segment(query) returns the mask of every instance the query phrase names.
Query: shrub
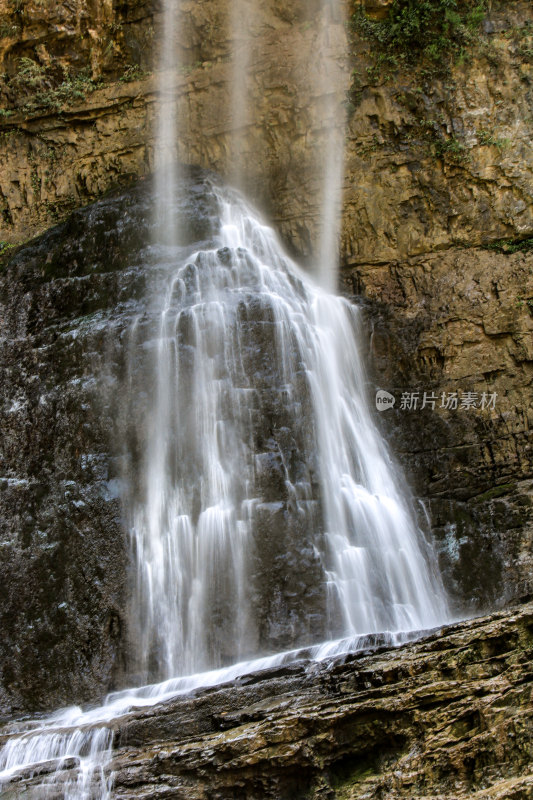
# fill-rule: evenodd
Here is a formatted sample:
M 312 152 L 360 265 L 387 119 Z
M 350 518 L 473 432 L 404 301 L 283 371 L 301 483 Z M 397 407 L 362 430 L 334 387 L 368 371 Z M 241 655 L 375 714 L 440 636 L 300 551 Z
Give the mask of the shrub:
M 353 16 L 353 28 L 362 36 L 373 40 L 390 54 L 391 52 L 407 62 L 412 62 L 424 57 L 433 62 L 439 61 L 448 56 L 459 55 L 465 47 L 474 40 L 485 15 L 487 7 L 487 0 L 394 0 L 387 18 L 380 21 L 368 19 L 361 5 Z
M 22 92 L 29 93 L 35 92 L 43 89 L 50 85 L 50 82 L 44 67 L 31 58 L 27 57 L 20 57 L 18 64 L 18 70 L 11 82 L 11 85 Z
M 505 239 L 494 241 L 484 246 L 485 249 L 507 254 L 512 254 L 518 252 L 528 252 L 533 251 L 533 236 L 525 239 L 511 240 Z

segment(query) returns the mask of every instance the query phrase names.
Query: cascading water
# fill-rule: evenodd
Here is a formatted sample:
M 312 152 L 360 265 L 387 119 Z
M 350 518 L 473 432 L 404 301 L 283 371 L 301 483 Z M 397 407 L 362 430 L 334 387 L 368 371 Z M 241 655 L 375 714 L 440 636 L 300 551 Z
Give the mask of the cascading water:
M 154 153 L 155 167 L 155 197 L 154 210 L 158 228 L 158 235 L 160 239 L 173 245 L 177 244 L 178 231 L 175 219 L 172 215 L 173 203 L 179 184 L 178 153 L 178 141 L 177 60 L 176 55 L 179 15 L 181 0 L 166 0 L 163 4 L 163 17 L 161 25 L 162 40 L 158 68 L 159 107 L 157 117 L 156 138 L 157 146 Z
M 252 120 L 252 102 L 250 80 L 251 49 L 252 45 L 251 38 L 252 32 L 258 24 L 258 18 L 260 7 L 252 0 L 234 0 L 231 4 L 231 15 L 230 24 L 233 42 L 232 53 L 233 58 L 231 91 L 232 147 L 230 174 L 231 181 L 235 186 L 242 187 L 243 180 L 245 173 L 246 149 L 246 131 Z
M 276 644 L 263 630 L 284 623 L 279 614 L 264 612 L 270 594 L 280 587 L 264 582 L 256 564 L 265 536 L 271 536 L 283 511 L 285 530 L 283 549 L 297 561 L 299 550 L 307 548 L 322 601 L 314 604 L 314 630 L 304 626 L 310 608 L 291 606 L 293 636 L 284 644 L 300 646 L 335 637 L 429 628 L 443 619 L 442 591 L 430 568 L 430 555 L 398 488 L 390 459 L 374 426 L 365 397 L 365 379 L 356 340 L 357 310 L 344 300 L 318 289 L 284 254 L 274 234 L 235 193 L 214 189 L 222 213 L 219 248 L 198 253 L 177 267 L 169 281 L 162 308 L 154 361 L 155 406 L 142 473 L 147 480 L 131 511 L 137 581 L 135 617 L 139 620 L 140 670 L 154 680 L 218 667 L 237 659 L 258 657 Z M 263 357 L 268 354 L 267 372 L 274 370 L 276 389 L 265 386 Z M 284 577 L 299 582 L 301 570 L 291 561 Z M 272 479 L 279 479 L 283 485 L 265 502 Z M 257 419 L 270 418 L 267 439 Z M 298 451 L 298 465 L 290 465 L 291 451 Z M 258 353 L 258 333 L 263 352 Z M 277 467 L 271 476 L 272 458 Z
M 365 647 L 374 642 L 399 643 L 446 620 L 446 601 L 431 549 L 416 524 L 385 446 L 374 425 L 365 394 L 366 383 L 357 341 L 358 309 L 316 286 L 284 253 L 274 233 L 236 192 L 211 186 L 220 221 L 212 245 L 187 256 L 181 247 L 172 204 L 180 183 L 175 150 L 177 120 L 175 44 L 178 0 L 166 0 L 161 62 L 156 215 L 164 285 L 155 326 L 146 336 L 136 324 L 130 339 L 130 365 L 144 353 L 152 354 L 147 386 L 130 379 L 130 392 L 146 392 L 152 401 L 140 471 L 127 505 L 135 568 L 131 618 L 136 672 L 148 685 L 110 695 L 102 706 L 88 711 L 73 707 L 35 722 L 14 723 L 2 731 L 5 743 L 0 753 L 0 784 L 17 776 L 34 774 L 35 797 L 74 800 L 105 800 L 111 796 L 112 721 L 134 709 L 149 706 L 201 686 L 211 686 L 250 672 L 301 658 L 320 659 Z M 337 220 L 343 161 L 338 153 L 325 169 L 321 262 L 336 264 Z M 322 283 L 331 286 L 332 269 Z

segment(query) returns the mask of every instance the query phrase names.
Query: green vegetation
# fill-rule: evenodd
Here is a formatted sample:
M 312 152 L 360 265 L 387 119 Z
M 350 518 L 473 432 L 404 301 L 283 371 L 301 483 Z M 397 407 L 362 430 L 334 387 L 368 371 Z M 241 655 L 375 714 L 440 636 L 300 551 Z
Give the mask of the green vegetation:
M 134 64 L 126 67 L 124 72 L 118 81 L 123 82 L 129 82 L 142 79 L 147 77 L 148 73 L 144 70 L 138 64 Z
M 98 84 L 91 79 L 88 68 L 77 75 L 73 76 L 67 75 L 61 84 L 52 93 L 54 102 L 61 104 L 85 100 L 87 95 L 96 89 Z
M 446 139 L 444 138 L 436 140 L 433 145 L 433 151 L 435 156 L 451 163 L 460 164 L 464 163 L 469 160 L 470 157 L 466 145 L 459 141 L 456 137 L 453 136 Z
M 443 67 L 449 61 L 465 57 L 466 49 L 476 41 L 487 9 L 488 0 L 394 0 L 387 18 L 379 21 L 368 19 L 361 5 L 352 17 L 353 30 L 364 38 L 372 41 L 378 48 L 374 68 L 382 71 L 384 67 L 395 68 L 424 60 L 434 65 L 438 63 Z
M 480 35 L 480 28 L 489 4 L 489 0 L 393 0 L 387 18 L 380 20 L 371 19 L 366 15 L 362 1 L 356 8 L 351 23 L 352 32 L 371 43 L 371 65 L 366 67 L 366 80 L 355 69 L 349 101 L 351 110 L 359 104 L 362 86 L 388 82 L 399 69 L 407 69 L 416 73 L 422 85 L 449 74 L 451 65 L 469 60 L 475 45 L 488 47 Z
M 13 79 L 11 85 L 23 91 L 28 92 L 42 90 L 48 85 L 49 81 L 45 68 L 33 59 L 28 57 L 20 57 L 18 64 L 18 69 L 17 73 Z
M 46 214 L 46 218 L 54 223 L 58 223 L 67 218 L 78 205 L 77 199 L 73 197 L 67 197 L 59 201 L 53 202 L 46 200 L 42 205 Z
M 16 247 L 17 245 L 10 243 L 6 241 L 0 241 L 0 256 L 3 256 Z
M 512 39 L 517 49 L 517 54 L 525 63 L 533 63 L 533 22 L 529 21 L 524 25 L 519 27 L 517 26 L 511 28 L 503 34 L 507 38 Z
M 516 240 L 503 239 L 492 242 L 484 246 L 484 249 L 507 254 L 512 254 L 518 252 L 526 252 L 533 251 L 533 237 L 529 237 L 524 239 Z
M 52 64 L 46 67 L 29 57 L 20 57 L 17 74 L 10 80 L 10 89 L 14 89 L 18 94 L 27 98 L 20 109 L 23 113 L 28 114 L 45 111 L 59 112 L 66 105 L 85 100 L 88 93 L 94 91 L 99 84 L 92 80 L 88 68 L 75 75 L 65 70 L 60 70 Z M 11 111 L 4 111 L 2 116 L 6 117 L 10 115 Z
M 486 129 L 480 129 L 477 133 L 479 144 L 483 145 L 494 146 L 501 150 L 506 149 L 510 147 L 511 141 L 507 138 L 500 138 L 495 136 L 493 132 L 491 132 Z
M 11 21 L 2 21 L 0 24 L 0 39 L 7 38 L 15 37 L 19 32 L 19 27 Z
M 509 483 L 505 484 L 502 484 L 493 488 L 482 494 L 481 494 L 474 498 L 474 502 L 479 503 L 485 503 L 502 496 L 504 496 L 516 490 L 517 486 L 516 483 Z
M 0 241 L 0 271 L 4 270 L 6 266 L 14 252 L 20 245 L 20 243 L 18 244 L 11 243 L 4 241 Z
M 452 67 L 470 59 L 474 53 L 489 59 L 491 45 L 482 33 L 481 27 L 491 0 L 393 0 L 385 19 L 373 19 L 365 13 L 363 1 L 357 0 L 351 26 L 354 37 L 354 47 L 360 56 L 352 75 L 352 83 L 345 107 L 350 115 L 359 104 L 366 87 L 379 85 L 390 81 L 398 71 L 403 70 L 401 91 L 395 94 L 396 101 L 406 109 L 408 121 L 401 133 L 404 142 L 411 148 L 420 149 L 449 164 L 464 168 L 471 159 L 473 143 L 464 140 L 460 131 L 454 132 L 452 107 L 455 88 Z M 501 150 L 510 146 L 509 140 L 500 138 L 491 130 L 481 129 L 477 138 L 479 144 L 493 146 Z M 435 81 L 439 81 L 440 91 L 447 105 L 434 106 L 428 99 Z M 366 41 L 371 46 L 362 49 L 355 36 Z

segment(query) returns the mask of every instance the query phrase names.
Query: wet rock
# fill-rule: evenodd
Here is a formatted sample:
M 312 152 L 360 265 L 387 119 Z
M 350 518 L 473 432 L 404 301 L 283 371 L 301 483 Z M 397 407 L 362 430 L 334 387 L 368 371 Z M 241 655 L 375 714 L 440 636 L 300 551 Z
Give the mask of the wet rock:
M 533 608 L 531 602 L 504 613 L 451 626 L 419 642 L 366 655 L 352 655 L 340 660 L 292 667 L 287 674 L 260 673 L 252 685 L 230 685 L 200 692 L 194 697 L 175 700 L 117 724 L 113 798 L 232 798 L 274 800 L 297 797 L 303 800 L 392 797 L 397 798 L 438 797 L 447 800 L 530 797 L 533 790 L 531 717 Z
M 18 251 L 0 271 L 0 424 L 2 432 L 0 456 L 0 514 L 3 522 L 0 540 L 0 710 L 52 707 L 96 698 L 114 686 L 122 673 L 125 632 L 125 593 L 129 548 L 121 510 L 124 454 L 116 443 L 124 437 L 119 387 L 124 371 L 125 348 L 132 319 L 144 311 L 147 275 L 158 255 L 147 251 L 152 222 L 150 186 L 142 184 L 125 194 L 118 193 L 71 216 L 67 221 Z M 187 200 L 181 202 L 181 218 L 193 242 L 212 233 L 212 209 L 205 195 L 195 190 L 199 178 L 191 175 Z
M 209 184 L 213 177 L 191 169 L 176 204 L 183 246 L 152 245 L 152 187 L 147 183 L 112 195 L 81 211 L 13 255 L 0 276 L 1 364 L 5 378 L 0 388 L 0 421 L 2 428 L 0 511 L 4 521 L 0 551 L 0 681 L 3 710 L 46 708 L 96 699 L 108 690 L 138 680 L 137 621 L 128 617 L 131 511 L 146 490 L 144 453 L 149 449 L 149 416 L 156 403 L 152 348 L 160 327 L 160 309 L 153 299 L 167 285 L 169 272 L 178 262 L 187 264 L 175 301 L 182 312 L 178 329 L 178 359 L 183 390 L 175 401 L 180 430 L 196 431 L 194 384 L 187 376 L 194 359 L 194 335 L 186 303 L 196 303 L 195 287 L 210 259 L 196 252 L 215 243 L 217 205 Z M 323 639 L 327 623 L 325 577 L 314 543 L 321 534 L 321 513 L 315 467 L 316 447 L 309 390 L 303 371 L 288 391 L 276 355 L 277 330 L 272 307 L 258 291 L 256 271 L 250 263 L 249 283 L 238 305 L 229 296 L 227 312 L 239 333 L 241 373 L 250 406 L 244 462 L 248 471 L 252 521 L 246 602 L 254 622 L 248 643 L 250 654 L 274 652 Z M 207 647 L 226 663 L 232 663 L 235 596 L 229 571 L 220 568 L 210 583 L 205 624 Z M 202 466 L 192 445 L 180 480 L 190 481 L 193 516 L 198 514 Z M 169 452 L 180 458 L 178 430 L 168 427 Z M 222 251 L 221 271 L 234 255 Z M 212 358 L 220 358 L 214 341 Z M 157 678 L 157 661 L 149 666 Z
M 480 613 L 532 592 L 532 562 L 533 510 L 531 492 L 533 473 L 532 408 L 533 352 L 529 351 L 533 336 L 533 254 L 529 251 L 509 253 L 472 249 L 429 254 L 401 263 L 359 266 L 345 273 L 346 286 L 356 289 L 363 302 L 375 386 L 394 393 L 396 406 L 377 416 L 418 497 L 423 498 L 430 514 L 446 584 L 461 613 Z M 460 398 L 469 391 L 474 394 L 476 407 L 462 408 Z M 403 394 L 417 396 L 416 408 L 400 408 Z M 444 408 L 442 398 L 455 394 L 460 399 L 456 408 Z M 494 408 L 481 408 L 483 395 L 495 395 Z M 425 393 L 435 401 L 422 408 Z

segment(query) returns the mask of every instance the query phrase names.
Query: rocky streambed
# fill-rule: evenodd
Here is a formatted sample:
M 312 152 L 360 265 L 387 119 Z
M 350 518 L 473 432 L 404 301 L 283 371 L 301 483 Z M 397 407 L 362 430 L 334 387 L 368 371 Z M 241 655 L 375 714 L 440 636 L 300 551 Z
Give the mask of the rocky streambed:
M 505 612 L 452 625 L 415 642 L 391 649 L 384 647 L 321 663 L 304 662 L 243 677 L 235 683 L 201 691 L 134 714 L 115 722 L 114 754 L 110 767 L 114 774 L 112 798 L 192 800 L 251 800 L 389 798 L 524 800 L 533 796 L 533 738 L 532 709 L 533 601 L 526 602 Z M 39 788 L 32 791 L 32 781 L 21 775 L 5 796 L 37 800 Z M 65 778 L 73 765 L 66 763 Z
M 498 798 L 521 800 L 533 796 L 533 729 L 532 708 L 533 602 L 508 612 L 458 624 L 416 643 L 320 665 L 297 665 L 278 675 L 260 674 L 243 680 L 241 685 L 225 687 L 172 703 L 122 723 L 117 732 L 115 796 L 119 798 L 183 798 L 189 800 L 213 798 L 381 798 L 385 797 Z

